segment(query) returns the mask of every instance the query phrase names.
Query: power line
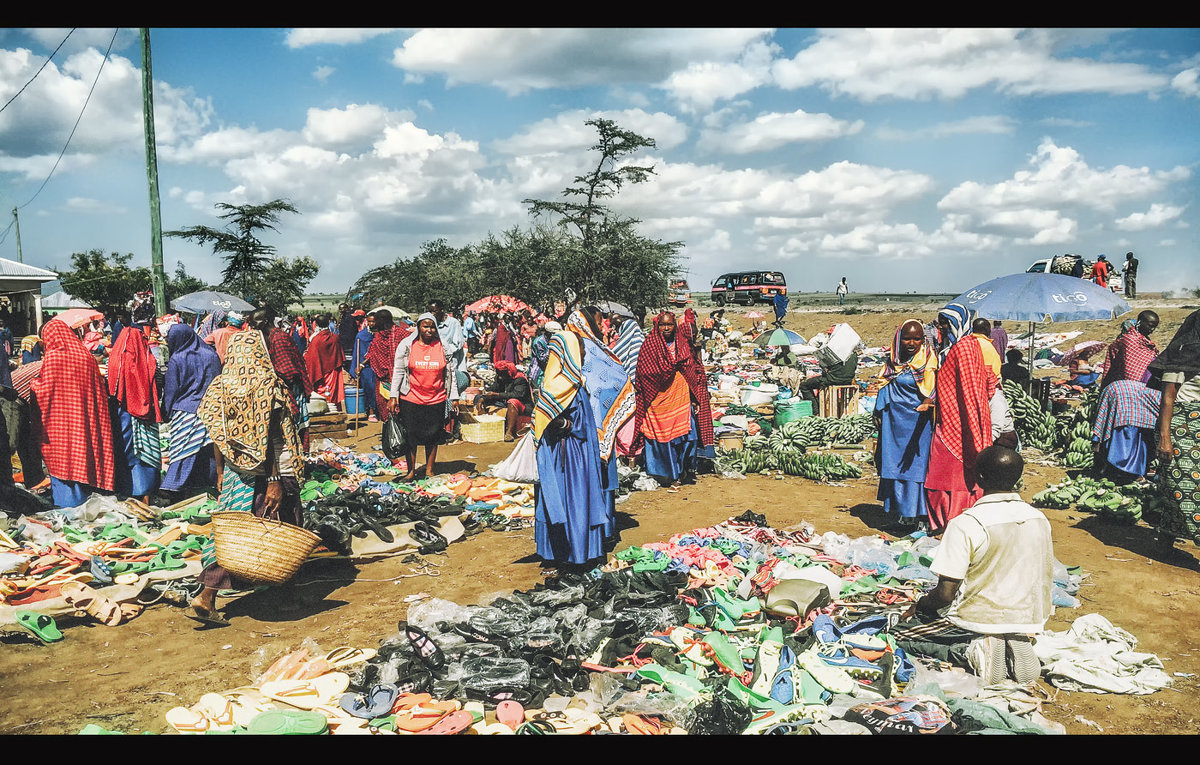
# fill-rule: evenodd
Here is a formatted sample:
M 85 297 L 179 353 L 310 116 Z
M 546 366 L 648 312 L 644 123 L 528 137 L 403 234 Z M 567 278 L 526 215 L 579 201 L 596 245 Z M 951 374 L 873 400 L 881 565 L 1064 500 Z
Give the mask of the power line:
M 65 144 L 49 174 L 32 198 L 18 207 L 24 208 L 34 201 L 47 184 L 61 161 L 71 141 L 94 92 L 96 85 L 110 54 L 119 29 L 115 27 L 114 32 L 87 97 L 82 107 L 79 115 Z
M 0 112 L 7 108 L 40 74 L 53 58 L 77 28 L 72 28 L 63 40 L 37 71 L 23 87 L 2 106 L 0 106 Z

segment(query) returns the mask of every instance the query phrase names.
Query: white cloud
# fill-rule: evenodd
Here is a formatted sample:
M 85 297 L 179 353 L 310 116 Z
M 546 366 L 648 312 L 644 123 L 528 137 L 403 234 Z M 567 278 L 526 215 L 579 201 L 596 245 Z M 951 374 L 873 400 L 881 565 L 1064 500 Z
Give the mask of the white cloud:
M 1172 79 L 1171 84 L 1174 89 L 1187 96 L 1194 97 L 1200 97 L 1200 68 L 1193 67 L 1188 69 L 1183 70 Z
M 312 76 L 317 80 L 323 83 L 327 83 L 328 78 L 337 70 L 333 67 L 327 66 L 318 66 L 313 72 Z
M 876 136 L 883 140 L 917 140 L 937 139 L 955 135 L 972 134 L 1012 134 L 1016 127 L 1016 121 L 1011 118 L 1000 115 L 986 115 L 950 122 L 945 122 L 921 129 L 908 131 L 882 127 L 876 131 Z
M 419 106 L 427 111 L 434 111 L 434 106 L 430 101 L 426 99 L 421 99 L 417 102 Z
M 729 61 L 737 59 L 747 45 L 768 35 L 770 30 L 740 29 L 650 29 L 642 28 L 598 29 L 530 28 L 482 29 L 422 29 L 411 36 L 393 54 L 393 65 L 415 74 L 439 74 L 446 77 L 449 84 L 476 83 L 493 85 L 513 94 L 533 89 L 599 84 L 659 84 L 675 71 L 697 61 Z
M 1185 207 L 1167 205 L 1159 203 L 1152 203 L 1148 211 L 1144 213 L 1138 212 L 1116 220 L 1115 224 L 1119 229 L 1127 231 L 1139 231 L 1157 227 L 1176 219 L 1183 213 Z
M 287 46 L 294 49 L 319 44 L 327 44 L 342 45 L 359 43 L 376 37 L 394 32 L 395 28 L 299 28 L 288 31 L 285 41 Z
M 1050 117 L 1039 120 L 1038 124 L 1054 127 L 1089 128 L 1095 126 L 1094 122 L 1068 118 Z
M 738 61 L 702 61 L 689 64 L 686 68 L 672 73 L 662 85 L 681 105 L 687 112 L 704 112 L 710 110 L 716 101 L 730 99 L 769 82 L 771 77 L 770 71 L 773 55 L 780 50 L 776 45 L 758 42 L 749 45 Z
M 74 197 L 68 199 L 64 207 L 68 212 L 86 214 L 102 214 L 115 215 L 127 213 L 127 209 L 122 205 L 92 198 Z
M 826 113 L 812 114 L 800 110 L 790 113 L 772 113 L 760 115 L 752 121 L 732 125 L 722 130 L 704 130 L 698 143 L 699 147 L 712 151 L 727 151 L 737 154 L 771 150 L 792 142 L 823 141 L 859 133 L 865 124 L 862 120 L 851 121 L 839 120 Z
M 308 109 L 306 123 L 302 131 L 303 140 L 324 147 L 348 151 L 368 149 L 385 127 L 410 121 L 414 117 L 410 111 L 393 112 L 374 104 L 349 104 L 343 109 Z
M 573 110 L 532 124 L 521 133 L 496 142 L 495 147 L 503 153 L 520 155 L 571 152 L 581 152 L 596 143 L 597 133 L 595 128 L 584 123 L 590 119 L 610 119 L 624 129 L 655 140 L 659 149 L 671 149 L 681 144 L 687 137 L 687 127 L 673 116 L 662 112 L 648 113 L 638 108 L 620 111 L 601 111 Z
M 883 98 L 907 99 L 958 98 L 975 88 L 991 88 L 999 92 L 1017 95 L 1037 95 L 1071 93 L 1135 93 L 1156 91 L 1168 85 L 1167 78 L 1141 65 L 1056 57 L 1054 53 L 1060 34 L 1047 30 L 985 29 L 850 29 L 822 30 L 815 42 L 791 58 L 777 61 L 772 68 L 777 85 L 789 89 L 817 86 L 832 93 L 870 102 Z

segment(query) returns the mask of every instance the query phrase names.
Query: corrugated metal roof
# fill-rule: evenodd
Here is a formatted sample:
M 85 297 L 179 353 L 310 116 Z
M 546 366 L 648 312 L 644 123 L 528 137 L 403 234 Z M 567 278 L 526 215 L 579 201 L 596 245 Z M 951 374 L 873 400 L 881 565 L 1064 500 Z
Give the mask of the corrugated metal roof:
M 23 278 L 40 279 L 44 281 L 50 281 L 58 278 L 58 274 L 52 271 L 40 268 L 16 261 L 0 258 L 0 278 Z

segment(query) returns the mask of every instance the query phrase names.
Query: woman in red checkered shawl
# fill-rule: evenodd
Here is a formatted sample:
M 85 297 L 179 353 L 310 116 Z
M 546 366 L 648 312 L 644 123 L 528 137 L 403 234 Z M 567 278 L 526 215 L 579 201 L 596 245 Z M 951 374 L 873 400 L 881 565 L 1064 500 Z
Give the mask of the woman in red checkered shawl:
M 115 470 L 113 429 L 108 402 L 108 387 L 95 359 L 68 325 L 61 321 L 51 320 L 43 326 L 41 334 L 45 352 L 40 374 L 31 384 L 40 416 L 39 442 L 51 481 L 53 503 L 60 507 L 74 507 L 83 503 L 92 490 L 113 491 Z
M 940 534 L 952 519 L 974 504 L 984 493 L 975 481 L 975 461 L 979 452 L 993 444 L 990 401 L 999 383 L 990 366 L 985 362 L 980 342 L 975 342 L 970 334 L 951 346 L 938 370 L 935 389 L 937 422 L 930 450 L 930 460 L 925 482 L 926 500 L 932 534 Z M 930 406 L 926 401 L 918 410 Z
M 654 327 L 641 347 L 634 380 L 635 392 L 634 439 L 629 452 L 635 453 L 645 440 L 645 470 L 665 485 L 678 485 L 681 480 L 694 476 L 698 445 L 710 446 L 713 442 L 713 427 L 705 372 L 692 347 L 690 332 L 694 331 L 694 323 L 682 323 L 677 330 L 675 314 L 663 312 L 654 320 Z

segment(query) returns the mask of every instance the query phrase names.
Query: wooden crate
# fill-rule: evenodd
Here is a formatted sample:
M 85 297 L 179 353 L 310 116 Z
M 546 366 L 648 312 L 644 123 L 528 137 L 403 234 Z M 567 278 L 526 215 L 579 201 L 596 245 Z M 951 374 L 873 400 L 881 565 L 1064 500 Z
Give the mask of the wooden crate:
M 346 435 L 347 427 L 347 418 L 346 413 L 338 413 L 315 415 L 310 416 L 309 425 L 310 436 L 337 436 L 342 437 Z
M 820 390 L 818 394 L 818 416 L 839 418 L 854 413 L 859 396 L 859 389 L 855 384 L 845 386 L 833 386 Z

